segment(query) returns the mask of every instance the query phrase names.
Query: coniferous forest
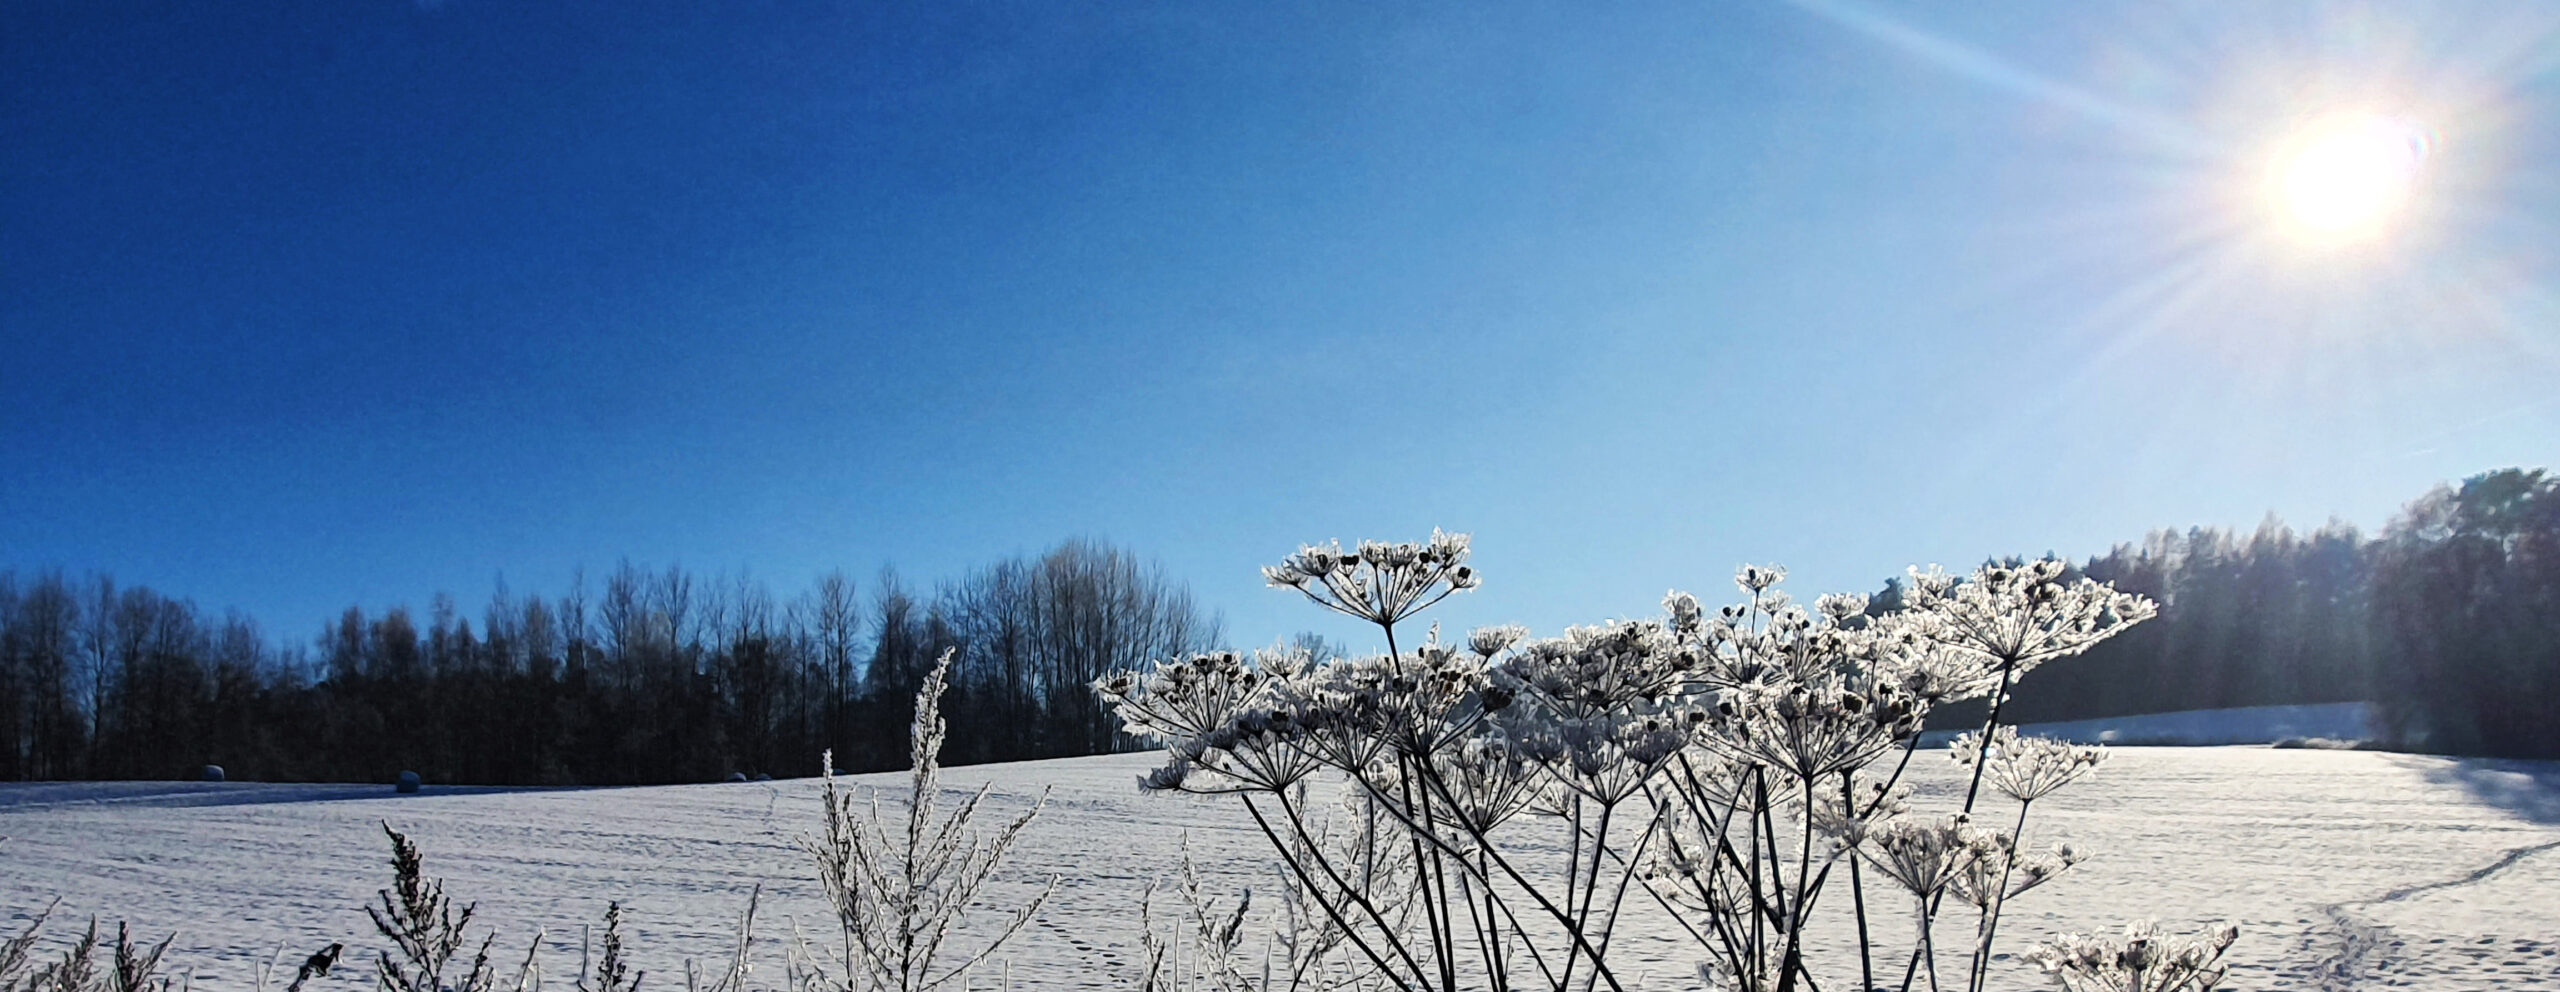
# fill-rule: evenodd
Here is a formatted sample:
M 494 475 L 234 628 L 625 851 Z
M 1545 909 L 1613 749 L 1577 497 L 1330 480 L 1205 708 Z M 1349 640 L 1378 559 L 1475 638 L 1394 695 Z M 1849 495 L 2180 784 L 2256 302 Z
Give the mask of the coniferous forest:
M 835 573 L 788 597 L 757 583 L 627 565 L 550 598 L 497 591 L 472 616 L 442 594 L 424 612 L 347 610 L 308 642 L 285 647 L 246 616 L 214 613 L 147 587 L 60 571 L 0 572 L 0 780 L 193 777 L 214 763 L 238 780 L 383 781 L 413 769 L 432 782 L 490 784 L 636 784 L 815 774 L 822 750 L 852 771 L 903 767 L 913 688 L 943 650 L 957 650 L 947 710 L 952 764 L 1091 754 L 1127 745 L 1085 685 L 1104 673 L 1223 643 L 1219 622 L 1159 569 L 1123 548 L 1072 540 L 1041 554 L 1002 561 L 922 593 L 887 571 L 864 586 Z M 2544 710 L 2560 693 L 2560 478 L 2513 468 L 2439 487 L 2408 504 L 2377 537 L 2335 522 L 2304 533 L 2271 518 L 2249 533 L 2207 527 L 2157 532 L 2080 564 L 2078 572 L 2157 600 L 2160 616 L 2024 684 L 2008 711 L 2025 722 L 2223 707 L 2374 700 L 2382 738 L 2429 751 L 2560 758 L 2560 723 Z M 1894 579 L 1873 598 L 1870 611 L 1894 609 L 1902 588 Z
M 2016 692 L 2009 711 L 2025 722 L 2260 705 L 2372 701 L 2384 725 L 2374 728 L 2378 740 L 2448 754 L 2560 758 L 2560 722 L 2536 703 L 2560 697 L 2560 480 L 2541 470 L 2506 469 L 2439 486 L 2406 505 L 2377 538 L 2336 521 L 2304 534 L 2271 517 L 2248 534 L 2208 527 L 2157 532 L 2082 563 L 2080 573 L 2156 599 L 2160 616 L 2090 650 L 2085 658 L 2051 667 Z M 1871 611 L 1890 609 L 1900 598 L 1896 580 L 1872 600 Z M 1979 717 L 1978 704 L 1942 713 L 1951 727 Z

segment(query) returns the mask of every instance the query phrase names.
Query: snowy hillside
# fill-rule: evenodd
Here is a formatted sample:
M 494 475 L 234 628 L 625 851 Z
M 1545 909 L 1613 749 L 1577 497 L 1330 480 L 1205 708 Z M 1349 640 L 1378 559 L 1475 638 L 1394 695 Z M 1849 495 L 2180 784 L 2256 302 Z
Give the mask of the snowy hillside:
M 393 796 L 387 787 L 145 784 L 0 785 L 0 920 L 17 920 L 61 895 L 57 937 L 90 914 L 131 920 L 143 933 L 179 933 L 170 960 L 205 989 L 245 988 L 250 962 L 345 940 L 358 964 L 377 946 L 361 908 L 386 881 L 384 820 L 423 844 L 430 871 L 500 928 L 502 947 L 548 927 L 558 972 L 575 966 L 579 929 L 621 899 L 650 988 L 680 986 L 682 957 L 715 958 L 754 885 L 767 887 L 762 968 L 777 969 L 793 917 L 806 929 L 826 923 L 794 838 L 818 817 L 813 781 L 600 790 L 486 791 Z M 2241 926 L 2232 989 L 2362 988 L 2397 982 L 2430 989 L 2560 989 L 2560 807 L 2560 767 L 2372 753 L 2248 748 L 2126 749 L 2100 771 L 2100 782 L 2046 799 L 2029 843 L 2071 842 L 2095 857 L 2013 907 L 2017 952 L 2032 938 L 2069 929 L 2113 928 L 2129 916 L 2156 916 L 2176 930 L 2220 918 Z M 949 785 L 995 782 L 994 813 L 1018 810 L 1045 786 L 1056 790 L 1016 857 L 1015 885 L 1057 872 L 1060 893 L 1009 955 L 1018 988 L 1116 988 L 1135 940 L 1139 892 L 1173 866 L 1182 834 L 1223 886 L 1266 885 L 1258 835 L 1216 800 L 1137 794 L 1133 781 L 1155 757 L 1124 755 L 949 770 Z M 1655 919 L 1633 945 L 1656 987 L 1684 988 L 1695 956 Z M 1946 804 L 1959 785 L 1953 764 L 1925 751 L 1916 765 L 1923 803 Z M 2002 962 L 1997 988 L 2042 987 L 2030 967 Z M 369 987 L 365 969 L 350 967 L 315 987 L 332 992 Z M 1907 941 L 1899 916 L 1881 925 Z

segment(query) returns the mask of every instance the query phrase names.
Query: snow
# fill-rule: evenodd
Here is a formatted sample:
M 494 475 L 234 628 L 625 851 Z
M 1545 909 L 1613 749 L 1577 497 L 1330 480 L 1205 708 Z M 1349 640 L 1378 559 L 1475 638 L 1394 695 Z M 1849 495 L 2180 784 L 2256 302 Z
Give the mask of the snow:
M 282 948 L 288 962 L 335 940 L 348 943 L 350 958 L 319 990 L 364 988 L 376 939 L 361 909 L 388 880 L 384 820 L 421 842 L 429 868 L 520 951 L 537 926 L 547 928 L 555 977 L 575 967 L 580 926 L 599 920 L 609 899 L 624 902 L 637 961 L 656 982 L 680 983 L 682 958 L 718 959 L 752 888 L 765 886 L 758 984 L 776 984 L 791 918 L 813 933 L 828 921 L 794 837 L 817 822 L 817 783 L 797 781 L 600 790 L 454 790 L 395 797 L 388 786 L 139 783 L 0 785 L 0 920 L 21 920 L 58 894 L 57 938 L 91 914 L 132 921 L 141 934 L 179 933 L 169 958 L 205 988 L 247 988 L 250 967 Z M 2012 953 L 2061 930 L 2113 929 L 2130 916 L 2156 916 L 2172 931 L 2226 918 L 2242 927 L 2229 988 L 2560 989 L 2560 811 L 2560 765 L 2265 747 L 2126 748 L 2088 781 L 2037 804 L 2028 843 L 2067 841 L 2095 856 L 2070 875 L 2014 903 L 2001 945 Z M 1157 758 L 1122 755 L 948 769 L 947 786 L 995 785 L 985 817 L 1006 817 L 1053 785 L 1048 808 L 1025 834 L 999 898 L 1060 874 L 1059 894 L 1006 956 L 1021 989 L 1120 988 L 1135 946 L 1139 893 L 1172 867 L 1184 832 L 1217 889 L 1268 885 L 1261 839 L 1231 800 L 1139 795 L 1133 783 Z M 1662 920 L 1639 916 L 1620 945 L 1651 987 L 1685 987 L 1694 959 Z M 1922 809 L 1952 808 L 1963 783 L 1944 755 L 1923 751 L 1913 765 Z M 1995 988 L 2042 987 L 2031 967 L 2009 960 L 1995 966 Z M 1907 913 L 1879 912 L 1878 929 L 1907 941 Z M 1950 917 L 1939 939 L 1960 947 L 1972 921 Z M 1828 974 L 1845 973 L 1837 944 L 1825 948 Z M 895 790 L 902 775 L 858 778 Z
M 2364 702 L 2346 703 L 2266 706 L 2187 711 L 2019 725 L 2018 733 L 2093 744 L 2186 745 L 2266 744 L 2291 739 L 2311 739 L 2348 742 L 2372 737 L 2372 705 Z M 1932 731 L 1924 740 L 1941 745 L 1958 731 Z

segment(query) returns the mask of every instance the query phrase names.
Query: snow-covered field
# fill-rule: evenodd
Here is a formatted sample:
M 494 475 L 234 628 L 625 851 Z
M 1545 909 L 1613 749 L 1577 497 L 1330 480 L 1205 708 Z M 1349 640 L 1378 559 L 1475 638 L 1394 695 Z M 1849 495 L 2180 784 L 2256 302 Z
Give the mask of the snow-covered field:
M 2264 744 L 2290 739 L 2322 739 L 2330 741 L 2360 741 L 2374 736 L 2374 707 L 2367 702 L 2265 706 L 2171 712 L 2018 725 L 2019 733 L 2091 744 L 2157 745 L 2188 745 Z M 1959 731 L 1929 731 L 1923 742 L 1941 747 Z
M 0 920 L 19 921 L 58 894 L 57 937 L 91 914 L 130 921 L 144 934 L 178 933 L 169 959 L 205 989 L 246 988 L 250 966 L 283 946 L 291 959 L 338 940 L 361 965 L 378 944 L 361 909 L 387 879 L 383 820 L 422 843 L 429 867 L 520 950 L 539 925 L 564 952 L 553 973 L 575 966 L 579 928 L 621 899 L 649 988 L 680 986 L 682 958 L 718 959 L 753 886 L 766 887 L 761 968 L 777 968 L 790 917 L 811 928 L 827 922 L 794 837 L 817 820 L 817 783 L 794 781 L 601 790 L 439 792 L 395 797 L 387 787 L 149 784 L 0 785 Z M 2241 925 L 2230 988 L 2560 989 L 2560 765 L 2478 762 L 2381 753 L 2221 747 L 2120 749 L 2098 777 L 2039 804 L 2029 843 L 2067 841 L 2095 856 L 2069 876 L 2015 903 L 2001 946 L 2015 952 L 2045 933 L 2116 926 L 2128 916 L 2156 916 L 2175 931 L 2220 918 Z M 1173 866 L 1182 835 L 1221 886 L 1266 885 L 1260 839 L 1230 800 L 1138 795 L 1132 780 L 1157 759 L 1128 755 L 949 769 L 948 785 L 995 784 L 990 816 L 1018 810 L 1045 786 L 1056 790 L 1014 857 L 1016 883 L 1057 873 L 1059 893 L 1008 955 L 1017 988 L 1118 988 L 1136 941 L 1139 893 Z M 1694 958 L 1655 920 L 1627 947 L 1657 987 L 1682 988 Z M 1950 808 L 1959 785 L 1953 764 L 1925 751 L 1917 763 L 1923 808 Z M 1995 968 L 1996 988 L 2039 988 L 2042 979 L 2021 962 Z M 369 969 L 344 966 L 318 989 L 363 988 Z M 1883 913 L 1880 928 L 1905 931 L 1902 914 Z M 896 788 L 902 776 L 859 779 Z

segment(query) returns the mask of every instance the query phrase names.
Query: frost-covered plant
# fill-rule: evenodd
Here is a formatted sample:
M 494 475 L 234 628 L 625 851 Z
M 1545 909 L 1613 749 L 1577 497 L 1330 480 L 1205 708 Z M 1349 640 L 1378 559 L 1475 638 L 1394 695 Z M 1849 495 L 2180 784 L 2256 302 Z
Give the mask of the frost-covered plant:
M 1861 767 L 1916 736 L 1925 708 L 1903 695 L 1890 683 L 1872 682 L 1862 687 L 1836 676 L 1819 676 L 1809 679 L 1749 684 L 1722 691 L 1706 725 L 1711 732 L 1702 736 L 1704 746 L 1737 760 L 1783 772 L 1797 782 L 1814 782 Z
M 946 814 L 939 814 L 939 753 L 946 732 L 939 707 L 953 653 L 945 650 L 918 690 L 911 732 L 910 787 L 902 817 L 884 815 L 875 791 L 864 805 L 836 787 L 830 754 L 825 759 L 823 834 L 802 839 L 802 847 L 814 858 L 822 888 L 839 922 L 840 942 L 815 954 L 802 945 L 803 990 L 924 992 L 960 981 L 1030 921 L 1058 883 L 1054 875 L 1038 893 L 1017 905 L 996 932 L 953 964 L 939 960 L 1021 832 L 1046 803 L 1046 791 L 1019 817 L 987 833 L 969 826 L 992 785 L 982 787 Z
M 392 943 L 393 951 L 377 953 L 375 977 L 379 992 L 542 992 L 544 974 L 540 959 L 547 934 L 537 928 L 509 980 L 500 981 L 491 957 L 497 934 L 483 934 L 467 965 L 457 955 L 471 944 L 466 938 L 477 904 L 456 905 L 440 880 L 425 877 L 421 850 L 410 838 L 385 823 L 383 828 L 392 845 L 393 886 L 378 891 L 378 906 L 366 907 L 377 933 Z M 624 908 L 617 900 L 607 904 L 599 934 L 583 929 L 572 987 L 578 992 L 638 992 L 647 973 L 631 968 L 623 934 Z M 740 919 L 728 962 L 718 974 L 706 975 L 693 958 L 684 959 L 687 992 L 747 992 L 754 926 L 763 886 L 752 891 Z M 285 992 L 296 992 L 312 979 L 329 975 L 345 945 L 332 944 L 303 961 Z M 257 988 L 266 989 L 273 966 L 261 970 Z
M 1270 585 L 1296 589 L 1320 606 L 1388 628 L 1453 593 L 1475 587 L 1478 581 L 1466 560 L 1470 551 L 1468 535 L 1434 532 L 1429 540 L 1417 543 L 1360 542 L 1355 552 L 1345 553 L 1337 543 L 1305 546 L 1279 564 L 1262 570 Z
M 0 992 L 168 992 L 172 981 L 156 974 L 162 956 L 174 938 L 167 938 L 156 944 L 136 943 L 125 924 L 119 923 L 111 945 L 102 941 L 98 921 L 92 917 L 83 936 L 51 961 L 39 962 L 31 952 L 54 908 L 50 905 L 35 914 L 19 935 L 0 942 Z
M 1987 831 L 1982 835 L 1986 843 L 1951 883 L 1949 890 L 1957 899 L 1987 913 L 1995 913 L 2006 900 L 2036 888 L 2057 877 L 2084 859 L 2070 845 L 2056 845 L 2043 852 L 2022 851 L 2009 834 Z
M 1871 624 L 1874 631 L 1872 671 L 1877 679 L 1894 684 L 1909 695 L 1931 705 L 1980 698 L 1998 690 L 2001 678 L 1992 659 L 1971 649 L 1953 646 L 1937 632 L 1944 624 L 1930 614 L 1906 610 L 1875 619 Z
M 1984 780 L 1999 792 L 2023 804 L 2044 797 L 2094 771 L 2109 755 L 2104 746 L 2083 746 L 2056 739 L 2018 734 L 2014 727 L 1996 727 L 1987 738 L 1975 731 L 1959 735 L 1949 744 L 1949 757 L 1959 764 L 1983 767 Z
M 1986 565 L 1962 581 L 1937 568 L 1909 570 L 1909 605 L 1941 622 L 1934 635 L 1950 644 L 1977 651 L 2010 667 L 2012 676 L 2026 674 L 2044 662 L 2082 652 L 2116 633 L 2118 627 L 2155 616 L 2157 606 L 2143 596 L 2115 591 L 2110 585 L 2086 578 L 2064 582 L 2069 565 L 2054 557 L 2015 565 Z
M 1866 832 L 1854 850 L 1888 879 L 1901 886 L 1905 892 L 1921 900 L 1933 899 L 1950 886 L 1984 853 L 1989 842 L 1964 814 L 1930 819 L 1896 819 Z
M 475 950 L 467 934 L 476 915 L 476 904 L 456 903 L 440 880 L 425 875 L 423 854 L 416 843 L 386 822 L 381 826 L 391 846 L 392 881 L 365 910 L 376 931 L 392 948 L 376 953 L 374 982 L 382 992 L 541 992 L 543 932 L 536 930 L 511 981 L 499 981 L 491 956 L 497 934 L 481 934 Z M 127 924 L 117 924 L 112 941 L 103 937 L 100 923 L 93 917 L 84 935 L 51 961 L 32 954 L 55 905 L 36 912 L 17 935 L 0 940 L 0 992 L 187 992 L 192 977 L 168 978 L 158 974 L 174 936 L 152 945 L 135 941 Z M 637 992 L 646 974 L 629 968 L 621 931 L 623 911 L 619 902 L 608 904 L 603 922 L 600 958 L 591 954 L 592 944 L 582 939 L 574 986 L 577 992 Z M 717 974 L 705 975 L 692 958 L 685 961 L 687 992 L 748 992 L 754 924 L 762 886 L 750 894 L 727 965 Z M 301 960 L 281 992 L 298 992 L 334 971 L 347 945 L 333 942 Z M 252 967 L 250 987 L 257 992 L 274 989 L 286 956 L 281 945 L 267 962 Z M 460 956 L 467 948 L 474 951 L 467 962 Z
M 599 952 L 591 957 L 589 953 L 589 938 L 593 935 L 582 929 L 580 949 L 581 964 L 575 985 L 577 992 L 635 992 L 646 973 L 630 970 L 621 933 L 622 907 L 618 901 L 609 902 L 604 917 Z
M 2127 924 L 2122 939 L 2073 934 L 2048 942 L 2026 956 L 2069 992 L 2208 992 L 2219 984 L 2228 969 L 2219 960 L 2238 935 L 2235 927 L 2219 923 L 2194 936 L 2162 935 L 2153 921 L 2139 920 Z
M 2058 847 L 2050 855 L 2029 855 L 2018 850 L 2032 803 L 2092 773 L 2109 755 L 2104 747 L 2077 745 L 2049 738 L 2019 735 L 2013 727 L 1995 726 L 1987 735 L 1972 731 L 1954 738 L 1947 753 L 1953 762 L 1973 768 L 1978 779 L 2020 804 L 2016 824 L 2009 835 L 1993 835 L 2003 848 L 1998 857 L 1984 859 L 1958 885 L 1958 895 L 1977 909 L 1978 918 L 1970 986 L 1979 988 L 1985 981 L 1991 949 L 2007 899 L 2037 886 L 2082 860 L 2070 847 Z
M 1939 896 L 1975 865 L 1988 846 L 1980 831 L 1971 827 L 1964 813 L 1949 817 L 1927 820 L 1893 820 L 1863 831 L 1850 849 L 1912 897 L 1916 911 L 1917 946 L 1914 959 L 1924 964 L 1931 989 L 1938 987 L 1932 923 Z
M 2156 604 L 2141 595 L 2119 592 L 2110 586 L 2084 577 L 2066 584 L 2067 562 L 2050 557 L 2018 565 L 1986 565 L 1961 582 L 1938 568 L 1909 570 L 1909 607 L 1926 618 L 1917 632 L 1942 646 L 1983 656 L 1992 675 L 1992 703 L 1982 731 L 1987 735 L 1998 726 L 2000 713 L 2016 680 L 2051 660 L 2080 653 L 2131 625 L 2156 616 Z M 1970 812 L 1981 783 L 1982 765 L 1977 763 L 1964 808 Z
M 2086 580 L 2065 584 L 2061 562 L 1986 567 L 1963 579 L 1916 571 L 1905 609 L 1870 617 L 1865 596 L 1829 595 L 1799 607 L 1781 590 L 1783 568 L 1745 565 L 1734 577 L 1744 601 L 1711 611 L 1686 592 L 1665 597 L 1663 620 L 1614 620 L 1539 640 L 1518 627 L 1486 627 L 1447 647 L 1433 634 L 1409 649 L 1396 626 L 1449 594 L 1476 586 L 1464 537 L 1436 533 L 1428 543 L 1306 546 L 1264 575 L 1327 608 L 1378 625 L 1386 653 L 1317 663 L 1301 654 L 1200 655 L 1095 682 L 1128 731 L 1165 747 L 1168 761 L 1141 788 L 1236 797 L 1272 846 L 1313 922 L 1371 979 L 1401 990 L 1622 988 L 1609 952 L 1626 895 L 1635 888 L 1669 911 L 1701 948 L 1701 976 L 1716 988 L 1787 991 L 1850 984 L 1817 980 L 1803 953 L 1821 895 L 1843 874 L 1857 927 L 1860 988 L 1878 988 L 1865 876 L 1902 888 L 1916 917 L 1914 952 L 1900 986 L 1940 985 L 1928 933 L 1945 895 L 1979 911 L 1969 988 L 1983 986 L 2001 903 L 2061 875 L 2077 852 L 2029 853 L 2019 844 L 2027 806 L 2086 774 L 2102 753 L 2019 738 L 1998 723 L 2000 704 L 2020 676 L 2151 616 L 2150 602 Z M 1975 778 L 1960 812 L 1914 814 L 1901 783 L 1932 705 L 1990 695 L 1987 726 L 1955 753 Z M 1318 843 L 1303 796 L 1326 779 L 1339 780 L 1378 830 L 1348 848 Z M 2006 834 L 1976 827 L 1969 816 L 1984 778 L 2021 804 L 2019 826 Z M 1200 932 L 1224 935 L 1201 948 L 1231 948 L 1232 929 L 1195 912 Z M 1231 967 L 1221 987 L 1272 988 Z M 1534 880 L 1521 866 L 1535 856 L 1562 861 Z
M 34 914 L 20 934 L 0 942 L 0 992 L 15 992 L 35 988 L 30 979 L 30 971 L 33 966 L 31 951 L 37 941 L 43 925 L 53 912 L 55 905 L 50 905 Z
M 485 992 L 494 982 L 489 955 L 495 934 L 485 935 L 463 974 L 447 978 L 455 957 L 467 944 L 466 932 L 477 906 L 465 903 L 457 912 L 441 881 L 424 877 L 422 855 L 413 841 L 386 823 L 381 825 L 392 846 L 393 887 L 378 891 L 379 906 L 365 909 L 379 933 L 394 944 L 399 960 L 388 951 L 377 953 L 377 987 L 385 992 Z
M 752 959 L 754 926 L 763 887 L 759 884 L 751 891 L 748 903 L 741 916 L 731 948 L 729 962 L 717 975 L 706 978 L 702 970 L 692 958 L 685 959 L 686 992 L 746 992 L 749 978 L 753 972 Z M 520 987 L 516 992 L 528 992 Z
M 398 959 L 389 952 L 377 952 L 376 985 L 379 992 L 495 992 L 500 986 L 490 956 L 496 934 L 485 934 L 467 966 L 458 976 L 449 974 L 457 954 L 469 944 L 465 935 L 477 904 L 465 904 L 457 912 L 441 881 L 424 876 L 422 854 L 415 843 L 385 822 L 381 825 L 392 846 L 393 887 L 377 891 L 380 905 L 365 908 L 378 933 L 393 943 Z M 630 992 L 638 985 L 639 975 L 625 981 L 620 960 L 619 903 L 607 908 L 604 963 L 594 974 L 599 980 L 590 989 L 588 971 L 582 967 L 578 983 L 579 992 Z M 537 932 L 513 981 L 505 986 L 515 992 L 534 992 L 540 984 L 537 957 L 543 936 Z M 334 944 L 304 962 L 291 988 L 299 988 L 312 977 L 328 974 L 342 945 Z
M 1186 837 L 1170 887 L 1183 904 L 1169 925 L 1159 927 L 1154 920 L 1154 898 L 1161 887 L 1151 886 L 1142 905 L 1142 971 L 1135 985 L 1145 992 L 1248 992 L 1266 989 L 1278 992 L 1370 992 L 1395 987 L 1394 982 L 1347 946 L 1352 934 L 1316 908 L 1320 895 L 1299 875 L 1284 870 L 1274 882 L 1277 898 L 1264 900 L 1268 908 L 1257 909 L 1251 888 L 1244 889 L 1232 905 L 1223 905 L 1204 889 Z M 1314 836 L 1297 839 L 1288 853 L 1290 863 L 1304 865 L 1319 845 L 1339 864 L 1362 866 L 1366 876 L 1347 877 L 1348 884 L 1373 886 L 1370 898 L 1409 906 L 1409 902 L 1374 888 L 1404 874 L 1397 846 L 1378 846 L 1376 816 L 1355 793 L 1326 817 L 1316 821 Z M 1247 921 L 1265 925 L 1258 950 L 1248 947 Z M 1369 862 L 1364 854 L 1382 854 L 1383 862 Z

